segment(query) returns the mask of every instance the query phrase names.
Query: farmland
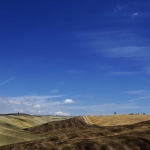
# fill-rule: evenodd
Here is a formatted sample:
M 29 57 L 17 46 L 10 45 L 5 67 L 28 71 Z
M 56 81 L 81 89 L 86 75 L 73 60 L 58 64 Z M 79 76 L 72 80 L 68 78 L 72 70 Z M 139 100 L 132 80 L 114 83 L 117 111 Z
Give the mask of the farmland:
M 139 114 L 131 115 L 123 114 L 121 115 L 115 115 L 99 116 L 85 116 L 85 120 L 86 119 L 88 123 L 93 124 L 99 125 L 102 126 L 111 126 L 124 125 L 128 125 L 144 121 L 150 120 L 150 115 L 142 115 L 144 114 L 138 115 Z
M 2 126 L 2 119 L 1 122 L 1 136 L 0 138 L 2 143 L 0 149 L 3 150 L 64 150 L 123 150 L 150 150 L 150 120 L 148 115 L 122 115 L 100 116 L 91 116 L 69 117 L 43 116 L 26 116 L 24 115 L 16 116 L 5 116 L 5 122 L 9 123 L 9 127 L 4 124 Z M 15 118 L 13 117 L 26 120 L 27 123 L 11 121 Z M 32 118 L 33 126 L 29 118 L 30 118 Z M 6 136 L 3 140 L 3 133 Z M 11 122 L 14 125 L 10 125 Z

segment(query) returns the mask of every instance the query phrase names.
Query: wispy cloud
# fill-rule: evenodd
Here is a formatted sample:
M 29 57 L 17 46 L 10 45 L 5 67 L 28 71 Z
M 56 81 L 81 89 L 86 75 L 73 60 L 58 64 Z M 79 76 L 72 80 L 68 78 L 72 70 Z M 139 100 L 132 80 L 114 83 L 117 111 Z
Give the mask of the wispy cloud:
M 25 96 L 11 97 L 7 97 L 5 98 L 16 100 L 20 100 L 20 101 L 24 100 L 28 100 L 32 101 L 37 100 L 44 100 L 48 99 L 55 98 L 63 97 L 63 95 L 42 95 L 44 96 L 40 95 L 41 96 L 36 95 L 38 96 Z
M 9 100 L 9 103 L 14 104 L 21 104 L 21 102 L 16 100 Z
M 138 58 L 142 58 L 140 57 L 146 58 L 150 57 L 150 50 L 149 52 L 150 46 L 148 40 L 141 37 L 140 37 L 134 33 L 134 34 L 130 31 L 116 30 L 112 30 L 114 31 L 107 31 L 99 32 L 101 31 L 93 32 L 89 32 L 80 34 L 81 38 L 85 38 L 83 39 L 88 41 L 87 42 L 85 46 L 87 46 L 86 50 L 87 49 L 89 49 L 90 52 L 93 53 L 102 55 L 106 57 L 116 57 L 131 58 L 135 57 Z M 145 44 L 142 44 L 143 43 Z
M 62 108 L 65 106 L 67 107 L 72 105 L 67 105 L 74 103 L 74 100 L 72 99 L 59 100 L 63 97 L 60 95 L 44 95 L 40 96 L 40 95 L 38 96 L 27 96 L 9 97 L 0 97 L 0 113 L 12 113 L 16 112 L 16 110 L 20 112 L 21 111 L 27 113 L 34 114 L 38 114 L 40 111 L 40 114 L 49 114 L 50 110 L 55 116 L 56 114 L 56 112 L 63 112 L 61 113 L 57 113 L 57 115 L 69 115 L 69 113 L 62 113 L 66 111 Z
M 138 58 L 138 57 L 142 58 L 140 57 L 150 57 L 150 50 L 149 52 L 150 47 L 145 47 L 131 46 L 127 46 L 125 47 L 121 47 L 109 49 L 103 52 L 106 56 L 113 57 L 130 57 L 128 58 L 134 57 Z
M 8 82 L 16 78 L 14 77 L 12 78 L 1 83 L 0 82 L 0 86 L 7 83 Z
M 128 100 L 130 101 L 134 101 L 146 99 L 150 99 L 150 96 L 145 96 L 143 97 L 139 97 L 134 99 Z
M 114 10 L 115 11 L 117 12 L 122 10 L 124 7 L 121 5 L 117 5 Z
M 85 105 L 84 102 L 82 104 L 74 103 L 76 102 L 72 99 L 58 100 L 59 99 L 53 100 L 52 99 L 47 101 L 47 99 L 37 99 L 31 100 L 29 99 L 31 98 L 22 100 L 24 99 L 19 100 L 19 98 L 15 100 L 16 99 L 11 99 L 0 97 L 0 113 L 9 113 L 22 112 L 32 114 L 47 114 L 56 115 L 73 115 L 92 114 L 98 114 L 98 112 L 104 112 L 108 113 L 114 111 L 120 111 L 125 110 L 129 112 L 131 110 L 140 108 L 142 109 L 143 107 L 133 104 L 130 103 L 124 104 L 108 103 L 100 104 L 94 105 L 96 104 L 90 105 Z M 135 100 L 146 98 L 150 98 L 150 96 L 148 97 L 141 97 Z M 41 97 L 47 97 L 45 96 L 38 96 Z
M 142 109 L 144 108 L 141 106 L 135 105 L 130 103 L 126 104 L 122 104 L 110 103 L 103 103 L 105 104 L 97 105 L 92 105 L 88 106 L 90 105 L 78 106 L 71 106 L 65 109 L 67 110 L 71 110 L 76 112 L 78 112 L 76 113 L 81 112 L 77 110 L 82 110 L 83 113 L 86 114 L 100 114 L 98 113 L 103 114 L 103 113 L 108 114 L 115 112 L 113 111 L 117 111 L 117 112 L 121 110 L 122 111 L 124 111 L 130 113 L 130 111 L 135 111 L 133 110 L 137 111 L 135 110 L 139 109 L 137 110 Z
M 32 107 L 36 108 L 40 108 L 41 107 L 40 104 L 37 104 Z
M 132 14 L 132 17 L 136 17 L 140 15 L 139 14 L 137 11 L 136 13 Z
M 136 95 L 141 95 L 149 93 L 145 90 L 132 90 L 130 91 L 125 91 L 124 93 Z
M 98 69 L 102 71 L 102 73 L 107 73 L 105 74 L 116 76 L 120 76 L 124 75 L 124 76 L 140 74 L 138 75 L 149 74 L 150 74 L 150 70 L 148 64 L 149 64 L 150 56 L 150 45 L 148 39 L 144 37 L 139 36 L 139 35 L 128 30 L 108 30 L 106 31 L 99 31 L 83 33 L 79 35 L 82 38 L 86 41 L 86 45 L 83 45 L 87 48 L 85 48 L 88 53 L 96 54 L 99 58 L 103 58 L 98 62 L 96 67 L 92 67 L 97 70 L 99 70 Z M 104 67 L 98 66 L 99 64 L 103 64 Z

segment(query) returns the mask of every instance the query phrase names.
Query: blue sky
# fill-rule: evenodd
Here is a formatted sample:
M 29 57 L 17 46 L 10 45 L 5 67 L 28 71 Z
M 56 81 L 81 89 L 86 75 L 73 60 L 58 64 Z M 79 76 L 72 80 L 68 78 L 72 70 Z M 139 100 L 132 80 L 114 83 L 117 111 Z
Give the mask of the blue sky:
M 0 113 L 6 113 L 21 112 L 33 114 L 62 115 L 103 115 L 112 114 L 116 111 L 118 114 L 123 113 L 145 113 L 149 114 L 150 100 L 150 41 L 150 0 L 136 0 L 131 1 L 107 0 L 103 1 L 95 0 L 42 0 L 44 1 L 36 0 L 1 0 L 0 5 L 0 97 Z

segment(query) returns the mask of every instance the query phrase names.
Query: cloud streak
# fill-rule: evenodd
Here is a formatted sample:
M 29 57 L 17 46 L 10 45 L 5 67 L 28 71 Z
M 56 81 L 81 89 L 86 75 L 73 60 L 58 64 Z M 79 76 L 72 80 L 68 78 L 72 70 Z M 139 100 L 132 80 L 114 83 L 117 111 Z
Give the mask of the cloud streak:
M 140 15 L 139 14 L 137 11 L 136 13 L 132 14 L 132 17 L 136 17 Z
M 145 58 L 146 57 L 150 57 L 150 53 L 149 51 L 150 47 L 145 47 L 131 46 L 128 46 L 124 47 L 120 47 L 106 50 L 104 53 L 107 55 L 105 56 L 112 57 L 127 57 L 129 58 L 134 57 L 136 58 L 141 57 Z
M 41 95 L 39 96 L 25 96 L 11 97 L 7 97 L 5 98 L 16 100 L 20 100 L 20 101 L 24 100 L 28 100 L 32 101 L 37 100 L 46 100 L 52 98 L 56 98 L 63 97 L 63 95 L 42 95 L 44 96 Z
M 140 95 L 148 93 L 146 90 L 130 90 L 132 91 L 128 91 L 124 92 L 124 93 L 136 95 Z
M 143 96 L 145 97 L 141 97 L 129 100 L 130 101 L 134 101 L 146 99 L 150 99 L 150 96 Z
M 0 86 L 7 83 L 8 82 L 14 79 L 16 77 L 14 77 L 12 78 L 1 83 L 0 82 Z

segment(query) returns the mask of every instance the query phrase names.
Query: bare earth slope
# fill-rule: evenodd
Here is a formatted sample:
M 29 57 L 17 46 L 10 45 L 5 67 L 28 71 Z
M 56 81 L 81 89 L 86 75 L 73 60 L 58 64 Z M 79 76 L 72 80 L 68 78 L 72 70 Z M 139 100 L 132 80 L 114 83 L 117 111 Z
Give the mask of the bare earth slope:
M 83 118 L 84 117 L 77 117 L 66 120 L 53 122 L 52 122 L 38 126 L 27 129 L 28 132 L 36 134 L 40 134 L 46 136 L 46 138 L 32 141 L 9 145 L 0 147 L 1 150 L 150 150 L 150 121 L 139 122 L 139 123 L 129 125 L 115 126 L 103 126 L 93 125 L 87 124 Z

